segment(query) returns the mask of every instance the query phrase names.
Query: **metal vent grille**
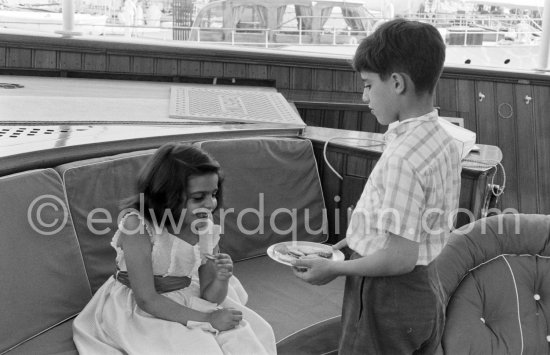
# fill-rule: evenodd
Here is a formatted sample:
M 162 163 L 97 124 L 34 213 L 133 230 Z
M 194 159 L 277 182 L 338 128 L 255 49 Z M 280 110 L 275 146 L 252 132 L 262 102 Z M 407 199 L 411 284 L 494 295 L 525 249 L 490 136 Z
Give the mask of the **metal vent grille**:
M 31 137 L 50 136 L 54 135 L 58 137 L 65 135 L 71 135 L 78 131 L 84 131 L 89 129 L 89 127 L 66 128 L 52 127 L 51 126 L 45 127 L 35 127 L 31 126 L 21 127 L 13 126 L 15 127 L 3 128 L 0 127 L 0 139 L 8 139 L 21 138 L 30 139 Z
M 175 87 L 171 88 L 170 109 L 170 117 L 215 121 L 250 122 L 264 122 L 289 125 L 298 125 L 305 128 L 305 124 L 297 113 L 279 92 L 256 91 L 240 89 L 207 88 L 189 87 Z

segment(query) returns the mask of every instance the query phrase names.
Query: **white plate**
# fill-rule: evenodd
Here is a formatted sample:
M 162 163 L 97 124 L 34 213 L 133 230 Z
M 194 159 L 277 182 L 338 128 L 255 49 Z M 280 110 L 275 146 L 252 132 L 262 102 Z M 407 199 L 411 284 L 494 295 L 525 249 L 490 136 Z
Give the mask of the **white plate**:
M 286 245 L 288 248 L 293 246 L 298 247 L 302 246 L 318 248 L 328 252 L 332 252 L 332 256 L 331 260 L 338 261 L 344 260 L 345 258 L 344 254 L 339 250 L 335 250 L 329 245 L 314 242 L 302 241 L 289 241 L 287 242 L 283 242 L 272 245 L 267 249 L 267 255 L 274 260 L 280 263 L 287 265 L 292 266 L 288 261 L 280 259 L 278 254 L 274 250 L 276 246 L 281 245 Z

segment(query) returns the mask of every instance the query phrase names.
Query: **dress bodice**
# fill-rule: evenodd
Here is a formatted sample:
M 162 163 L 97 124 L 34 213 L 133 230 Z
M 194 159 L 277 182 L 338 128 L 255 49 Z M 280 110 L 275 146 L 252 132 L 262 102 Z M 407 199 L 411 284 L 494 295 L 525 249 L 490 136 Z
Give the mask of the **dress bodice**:
M 141 225 L 145 230 L 149 236 L 152 247 L 151 255 L 152 259 L 153 274 L 164 276 L 179 276 L 198 277 L 198 268 L 201 263 L 201 255 L 198 242 L 192 245 L 185 241 L 168 232 L 166 228 L 155 228 L 142 216 L 136 212 L 130 212 L 123 217 L 119 224 L 118 229 L 111 242 L 112 247 L 115 249 L 117 254 L 116 261 L 118 268 L 123 271 L 127 271 L 124 253 L 121 247 L 119 239 L 127 218 L 131 215 L 137 216 L 141 222 Z M 214 241 L 216 246 L 219 239 L 219 235 L 215 234 Z

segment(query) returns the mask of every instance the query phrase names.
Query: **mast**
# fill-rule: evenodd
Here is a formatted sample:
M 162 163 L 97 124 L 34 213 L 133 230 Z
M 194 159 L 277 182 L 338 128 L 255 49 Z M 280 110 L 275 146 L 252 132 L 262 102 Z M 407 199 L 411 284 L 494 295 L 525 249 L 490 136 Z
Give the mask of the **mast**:
M 540 48 L 538 66 L 537 70 L 548 71 L 548 63 L 550 48 L 550 0 L 545 0 L 542 18 L 543 22 L 543 31 Z

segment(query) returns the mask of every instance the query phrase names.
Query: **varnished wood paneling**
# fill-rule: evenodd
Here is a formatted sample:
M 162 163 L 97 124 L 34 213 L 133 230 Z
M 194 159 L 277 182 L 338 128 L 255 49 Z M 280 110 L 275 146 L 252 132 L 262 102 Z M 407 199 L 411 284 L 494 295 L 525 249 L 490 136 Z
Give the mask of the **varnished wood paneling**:
M 362 118 L 361 132 L 362 131 L 367 132 L 380 133 L 384 133 L 386 130 L 386 126 L 381 126 L 378 122 L 374 114 L 373 115 L 367 107 L 366 110 L 361 112 Z
M 251 79 L 258 79 L 262 80 L 268 78 L 268 67 L 265 65 L 248 65 L 248 77 Z
M 72 52 L 59 52 L 59 69 L 64 70 L 81 70 L 83 65 L 82 64 L 82 53 Z
M 56 68 L 57 64 L 57 55 L 56 51 L 50 50 L 35 50 L 34 55 L 34 68 L 49 69 Z
M 348 71 L 336 70 L 333 75 L 334 81 L 333 90 L 340 92 L 356 92 L 357 88 L 356 87 L 356 77 L 358 74 L 352 71 Z
M 247 69 L 245 64 L 228 63 L 224 63 L 224 76 L 230 78 L 246 78 L 247 76 Z
M 282 66 L 270 66 L 268 73 L 268 78 L 276 81 L 276 88 L 280 90 L 289 89 L 290 87 L 290 68 Z
M 223 77 L 224 73 L 224 65 L 223 63 L 215 62 L 211 62 L 205 61 L 201 63 L 201 76 L 208 77 Z
M 108 66 L 108 71 L 110 72 L 125 73 L 130 72 L 131 64 L 130 66 L 131 60 L 131 56 L 109 55 Z
M 290 89 L 295 90 L 304 90 L 311 91 L 312 87 L 312 82 L 313 70 L 308 68 L 291 68 L 291 85 Z
M 137 57 L 133 57 L 132 70 L 133 73 L 142 74 L 154 74 L 155 70 L 155 61 L 153 57 L 141 57 L 135 56 Z
M 341 181 L 327 166 L 323 171 L 321 178 L 326 207 L 328 212 L 328 219 L 329 227 L 331 231 L 331 235 L 334 235 L 335 231 L 335 227 L 340 221 L 336 222 L 334 210 L 340 209 L 340 202 L 342 198 Z M 335 152 L 327 151 L 327 159 L 334 169 L 341 175 L 344 169 L 346 158 L 346 154 Z M 325 164 L 324 158 L 320 163 Z
M 32 50 L 28 49 L 16 48 L 8 48 L 7 59 L 7 66 L 17 68 L 32 68 Z
M 298 109 L 302 118 L 307 125 L 310 126 L 322 127 L 323 125 L 323 119 L 324 115 L 323 114 L 324 110 L 312 109 Z
M 374 166 L 378 159 L 367 159 L 366 157 L 352 156 L 348 156 L 346 164 L 345 175 L 365 178 L 369 176 Z
M 175 59 L 169 59 L 159 58 L 156 62 L 156 68 L 155 70 L 156 74 L 161 75 L 170 75 L 177 76 L 178 74 L 178 61 Z
M 537 169 L 536 160 L 537 154 L 536 149 L 535 132 L 534 109 L 535 104 L 533 100 L 528 103 L 525 102 L 525 96 L 533 98 L 532 86 L 519 84 L 515 86 L 515 99 L 517 110 L 517 121 L 516 125 L 517 137 L 518 191 L 519 203 L 519 210 L 523 213 L 535 213 L 538 209 Z
M 457 82 L 457 109 L 458 113 L 457 117 L 460 117 L 464 119 L 464 127 L 477 133 L 477 126 L 475 98 L 475 82 L 472 80 L 462 80 L 458 79 Z
M 478 123 L 477 121 L 478 133 L 477 131 L 478 138 L 477 142 L 482 144 L 497 145 L 497 136 L 495 133 L 497 129 L 497 112 L 495 98 L 494 82 L 480 81 L 476 83 L 476 108 Z M 483 93 L 484 97 L 481 101 L 478 97 L 479 93 Z
M 537 165 L 538 169 L 537 168 L 539 209 L 538 213 L 550 214 L 550 99 L 550 87 L 545 87 L 537 86 L 534 90 L 533 102 L 535 110 L 535 132 Z
M 333 72 L 330 70 L 324 70 L 320 69 L 313 72 L 313 78 L 312 89 L 318 91 L 327 91 L 329 92 L 333 90 Z
M 84 70 L 91 71 L 95 71 L 102 72 L 106 71 L 107 65 L 107 59 L 105 55 L 103 54 L 97 54 L 85 53 L 84 56 Z
M 457 79 L 448 79 L 442 78 L 439 82 L 436 89 L 436 95 L 437 99 L 436 102 L 437 106 L 441 107 L 442 111 L 457 111 Z M 442 112 L 442 115 L 446 116 L 449 114 Z
M 341 124 L 339 128 L 343 129 L 356 131 L 360 130 L 362 120 L 361 119 L 361 113 L 358 111 L 354 111 L 346 110 L 342 112 Z
M 201 62 L 197 61 L 180 60 L 179 65 L 179 72 L 178 70 L 179 75 L 184 76 L 196 77 L 201 76 Z
M 5 67 L 6 65 L 6 48 L 2 47 L 0 47 L 0 67 Z
M 340 128 L 341 126 L 340 119 L 340 115 L 341 111 L 339 110 L 324 110 L 323 125 L 323 127 L 332 128 Z
M 512 84 L 500 83 L 496 83 L 496 90 L 495 92 L 497 100 L 497 125 L 493 128 L 497 129 L 498 140 L 497 144 L 502 151 L 503 155 L 502 163 L 505 168 L 507 177 L 506 182 L 506 193 L 502 195 L 501 202 L 502 209 L 512 208 L 517 210 L 519 208 L 518 195 L 517 153 L 516 148 L 518 143 L 516 136 L 517 127 L 516 122 L 518 113 L 514 111 L 515 101 L 514 89 Z

